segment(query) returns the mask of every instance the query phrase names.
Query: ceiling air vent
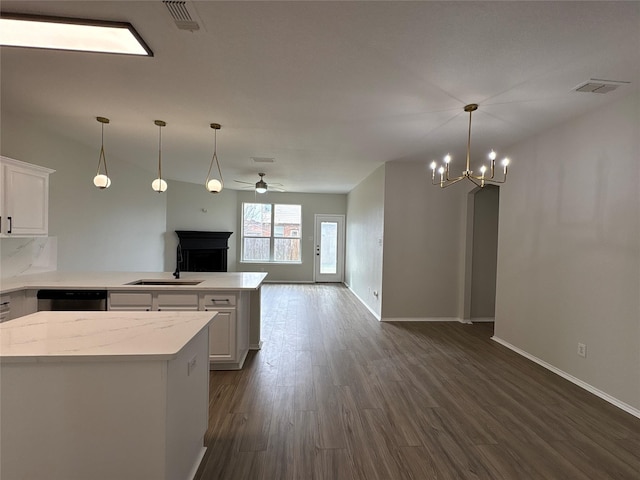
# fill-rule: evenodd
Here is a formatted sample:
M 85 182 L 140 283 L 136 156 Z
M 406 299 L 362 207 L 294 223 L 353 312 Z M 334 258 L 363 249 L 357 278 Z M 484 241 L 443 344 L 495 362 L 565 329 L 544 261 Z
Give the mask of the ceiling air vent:
M 619 81 L 596 79 L 591 78 L 588 82 L 581 84 L 574 90 L 578 92 L 594 93 L 598 93 L 602 94 L 610 92 L 617 89 L 620 86 L 629 84 L 631 82 L 623 81 Z
M 256 163 L 275 163 L 275 159 L 274 158 L 266 157 L 250 157 L 253 162 Z
M 192 6 L 188 6 L 186 1 L 163 0 L 163 4 L 166 6 L 176 25 L 179 29 L 186 30 L 193 32 L 200 29 L 198 22 L 194 19 L 195 13 L 193 16 L 189 10 L 194 8 Z

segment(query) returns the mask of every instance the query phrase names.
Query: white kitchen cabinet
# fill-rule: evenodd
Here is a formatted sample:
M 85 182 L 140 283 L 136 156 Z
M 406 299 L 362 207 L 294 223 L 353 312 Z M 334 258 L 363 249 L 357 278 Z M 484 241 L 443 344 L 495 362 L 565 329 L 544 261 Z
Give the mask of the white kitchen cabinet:
M 219 313 L 209 327 L 209 352 L 210 368 L 224 370 L 241 369 L 249 349 L 249 309 L 250 293 L 242 291 L 198 291 L 153 290 L 149 291 L 109 291 L 107 309 L 113 311 L 214 311 Z
M 217 315 L 210 325 L 209 334 L 209 359 L 211 364 L 220 363 L 231 363 L 237 361 L 236 322 L 236 314 L 235 309 L 205 309 L 205 311 L 216 311 Z
M 4 237 L 13 236 L 46 236 L 48 232 L 48 208 L 49 176 L 54 170 L 26 163 L 6 157 L 0 156 L 0 212 L 0 236 Z

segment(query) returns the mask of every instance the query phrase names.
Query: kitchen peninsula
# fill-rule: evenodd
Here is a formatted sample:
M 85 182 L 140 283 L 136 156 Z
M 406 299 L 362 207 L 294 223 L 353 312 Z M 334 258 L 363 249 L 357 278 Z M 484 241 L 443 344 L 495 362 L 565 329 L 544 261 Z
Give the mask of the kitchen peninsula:
M 259 349 L 261 344 L 261 286 L 267 274 L 258 272 L 183 272 L 180 279 L 175 279 L 170 272 L 56 272 L 19 276 L 3 280 L 0 289 L 0 293 L 10 301 L 13 318 L 38 311 L 38 291 L 46 289 L 63 291 L 101 290 L 107 293 L 106 309 L 112 312 L 151 311 L 217 311 L 218 316 L 210 329 L 210 357 L 211 369 L 241 369 L 249 349 Z
M 204 453 L 204 436 L 208 421 L 208 328 L 216 312 L 61 312 L 40 312 L 0 324 L 0 396 L 2 408 L 0 418 L 0 477 L 4 479 L 45 478 L 52 480 L 98 479 L 192 479 Z

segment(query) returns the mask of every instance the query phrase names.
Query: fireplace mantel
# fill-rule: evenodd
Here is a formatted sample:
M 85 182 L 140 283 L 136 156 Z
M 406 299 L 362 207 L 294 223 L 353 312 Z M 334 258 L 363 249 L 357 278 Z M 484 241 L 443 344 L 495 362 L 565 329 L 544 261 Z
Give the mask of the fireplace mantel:
M 227 272 L 227 260 L 228 240 L 233 232 L 188 231 L 175 231 L 179 239 L 179 246 L 182 253 L 182 260 L 180 263 L 180 271 L 211 272 Z

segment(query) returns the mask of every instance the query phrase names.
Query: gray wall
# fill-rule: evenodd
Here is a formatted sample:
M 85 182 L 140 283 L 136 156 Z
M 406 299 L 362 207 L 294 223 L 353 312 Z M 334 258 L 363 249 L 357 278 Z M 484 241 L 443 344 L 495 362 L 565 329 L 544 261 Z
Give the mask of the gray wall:
M 472 247 L 472 270 L 470 314 L 472 319 L 493 319 L 495 315 L 495 304 L 497 257 L 499 196 L 499 187 L 489 185 L 474 192 Z
M 28 119 L 2 111 L 1 150 L 3 155 L 30 163 L 56 169 L 50 178 L 49 234 L 57 237 L 57 254 L 58 270 L 65 271 L 95 270 L 100 271 L 159 271 L 163 270 L 166 196 L 157 194 L 149 186 L 154 175 L 109 155 L 107 147 L 109 173 L 113 182 L 110 188 L 102 191 L 93 186 L 92 180 L 95 175 L 100 145 L 88 146 L 73 142 L 58 133 L 36 128 Z M 89 117 L 87 121 L 96 121 Z
M 466 199 L 471 183 L 466 181 L 444 189 L 430 185 L 431 173 L 427 166 L 417 162 L 387 162 L 385 176 L 384 233 L 383 286 L 384 297 L 382 307 L 382 320 L 403 319 L 438 319 L 447 318 L 456 320 L 462 317 L 460 298 L 464 274 L 464 251 Z
M 501 187 L 495 336 L 640 410 L 640 221 L 640 95 L 636 93 L 609 106 L 590 113 L 521 143 L 511 150 L 515 163 L 509 182 Z M 578 341 L 587 345 L 587 358 L 577 356 Z
M 385 187 L 385 165 L 376 170 L 349 193 L 346 223 L 347 236 L 346 247 L 346 263 L 345 282 L 349 287 L 361 300 L 380 319 L 382 310 L 381 306 L 382 296 L 382 272 Z M 378 292 L 378 297 L 374 296 L 374 292 Z
M 277 281 L 290 282 L 312 282 L 314 274 L 314 242 L 315 214 L 346 214 L 347 206 L 347 196 L 343 194 L 314 194 L 269 192 L 265 195 L 258 195 L 251 191 L 237 191 L 237 215 L 238 233 L 235 237 L 238 261 L 236 267 L 238 271 L 262 271 L 268 273 L 267 281 L 273 282 Z M 243 202 L 252 203 L 263 203 L 298 204 L 302 206 L 302 263 L 298 264 L 240 263 L 241 236 L 240 229 Z
M 237 254 L 237 238 L 239 234 L 239 228 L 237 220 L 237 210 L 238 206 L 237 191 L 224 188 L 222 192 L 215 194 L 208 192 L 203 185 L 176 181 L 168 181 L 167 200 L 164 271 L 174 271 L 176 264 L 176 248 L 178 240 L 175 230 L 229 231 L 234 233 L 229 239 L 228 262 L 228 271 L 235 271 Z

